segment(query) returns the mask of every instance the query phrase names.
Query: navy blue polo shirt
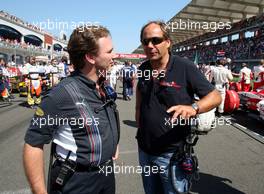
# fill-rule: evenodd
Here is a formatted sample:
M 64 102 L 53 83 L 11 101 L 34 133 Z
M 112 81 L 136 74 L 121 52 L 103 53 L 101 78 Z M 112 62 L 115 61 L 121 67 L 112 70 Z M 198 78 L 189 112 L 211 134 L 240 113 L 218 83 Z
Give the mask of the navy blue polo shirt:
M 154 75 L 149 61 L 144 62 L 139 68 L 139 70 L 143 76 L 138 78 L 139 79 L 137 87 L 141 95 L 140 114 L 140 128 L 138 129 L 137 138 L 139 147 L 144 151 L 150 154 L 157 155 L 169 151 L 174 150 L 178 142 L 184 139 L 188 134 L 191 126 L 179 121 L 177 125 L 171 126 L 168 121 L 172 117 L 165 111 L 175 105 L 191 105 L 194 101 L 194 94 L 197 94 L 201 98 L 205 96 L 209 93 L 214 90 L 214 86 L 210 84 L 204 76 L 192 62 L 186 59 L 176 56 L 171 55 L 168 62 L 167 71 L 157 79 L 153 79 L 147 75 Z
M 113 106 L 109 105 L 98 111 L 94 111 L 104 104 L 103 100 L 96 89 L 96 83 L 88 79 L 80 72 L 74 72 L 71 76 L 63 80 L 45 96 L 43 98 L 39 108 L 37 109 L 25 136 L 25 142 L 33 146 L 47 144 L 52 141 L 56 144 L 56 153 L 65 159 L 70 150 L 70 159 L 82 165 L 98 165 L 107 161 L 112 158 L 115 153 L 118 142 L 118 135 L 116 119 Z

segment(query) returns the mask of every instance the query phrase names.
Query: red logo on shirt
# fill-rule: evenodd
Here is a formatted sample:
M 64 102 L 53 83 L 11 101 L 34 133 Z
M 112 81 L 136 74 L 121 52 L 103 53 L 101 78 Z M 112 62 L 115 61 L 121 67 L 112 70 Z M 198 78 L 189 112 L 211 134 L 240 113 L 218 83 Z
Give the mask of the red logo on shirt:
M 161 81 L 158 83 L 162 86 L 171 87 L 177 88 L 175 89 L 179 89 L 182 87 L 175 82 L 173 81 L 171 82 Z

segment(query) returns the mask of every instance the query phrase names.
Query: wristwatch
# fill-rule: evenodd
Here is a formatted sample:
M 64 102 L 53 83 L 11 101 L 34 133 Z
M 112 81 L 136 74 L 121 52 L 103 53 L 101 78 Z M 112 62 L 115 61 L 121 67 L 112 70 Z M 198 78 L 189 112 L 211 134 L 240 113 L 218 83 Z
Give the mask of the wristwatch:
M 192 107 L 196 112 L 197 115 L 199 111 L 199 107 L 197 103 L 196 102 L 191 105 Z

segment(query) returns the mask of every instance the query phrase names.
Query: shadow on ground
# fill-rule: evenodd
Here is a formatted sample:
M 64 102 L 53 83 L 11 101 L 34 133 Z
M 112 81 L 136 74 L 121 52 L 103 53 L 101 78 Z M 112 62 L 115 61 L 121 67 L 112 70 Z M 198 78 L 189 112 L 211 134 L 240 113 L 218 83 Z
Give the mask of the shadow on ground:
M 264 132 L 263 127 L 264 122 L 262 121 L 260 121 L 259 114 L 258 112 L 248 111 L 242 110 L 238 110 L 231 115 L 232 121 L 241 125 L 252 131 L 261 135 L 264 136 Z
M 229 185 L 233 183 L 232 182 L 231 180 L 227 178 L 219 177 L 213 175 L 202 173 L 200 173 L 200 180 L 198 181 L 193 181 L 193 183 L 191 191 L 195 193 L 202 194 L 246 194 L 236 189 Z
M 12 102 L 8 102 L 0 101 L 0 108 L 7 107 L 7 106 L 11 106 L 12 104 Z
M 26 101 L 22 102 L 17 105 L 27 108 L 31 108 Z
M 132 127 L 137 128 L 137 126 L 136 121 L 127 120 L 123 120 L 123 122 L 124 124 Z

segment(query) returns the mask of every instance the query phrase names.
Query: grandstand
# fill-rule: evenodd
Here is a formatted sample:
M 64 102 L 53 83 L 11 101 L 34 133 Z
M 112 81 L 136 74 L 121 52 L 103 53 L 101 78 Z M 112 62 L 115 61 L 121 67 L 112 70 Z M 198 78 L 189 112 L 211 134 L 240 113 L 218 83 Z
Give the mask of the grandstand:
M 23 64 L 26 56 L 32 55 L 37 56 L 39 55 L 44 56 L 49 56 L 50 58 L 55 57 L 59 57 L 63 55 L 67 55 L 65 50 L 67 43 L 65 39 L 61 39 L 46 32 L 34 25 L 30 24 L 15 16 L 3 11 L 0 11 L 0 57 L 5 59 L 7 61 L 12 62 L 18 65 Z
M 197 59 L 199 63 L 206 63 L 217 60 L 217 52 L 224 52 L 226 57 L 231 58 L 236 63 L 248 62 L 252 66 L 257 64 L 260 59 L 264 58 L 264 16 L 263 12 L 264 8 L 264 0 L 193 0 L 178 13 L 167 22 L 167 25 L 171 31 L 173 43 L 172 52 L 181 56 L 187 57 L 193 61 Z M 142 47 L 140 45 L 133 53 L 143 53 Z

